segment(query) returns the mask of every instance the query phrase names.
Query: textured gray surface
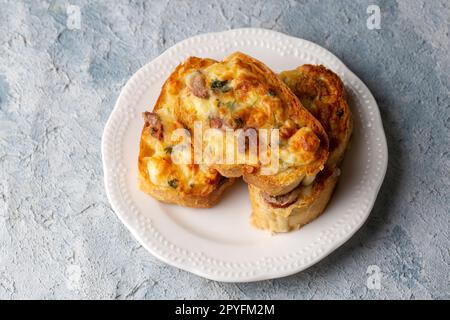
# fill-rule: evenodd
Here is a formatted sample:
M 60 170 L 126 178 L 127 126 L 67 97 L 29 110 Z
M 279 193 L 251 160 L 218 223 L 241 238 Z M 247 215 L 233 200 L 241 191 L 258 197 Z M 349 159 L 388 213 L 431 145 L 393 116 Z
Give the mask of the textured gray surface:
M 448 1 L 285 1 L 161 1 L 124 1 L 92 2 L 71 0 L 81 8 L 81 30 L 69 30 L 66 26 L 66 5 L 65 1 L 25 2 L 0 0 L 0 298 L 361 298 L 450 298 L 450 241 L 449 237 L 450 169 L 449 141 L 450 133 L 450 42 L 449 38 L 450 10 Z M 386 179 L 368 222 L 350 241 L 322 262 L 299 274 L 281 279 L 256 283 L 226 284 L 206 280 L 163 264 L 151 256 L 136 242 L 111 210 L 104 191 L 100 150 L 102 130 L 122 86 L 136 70 L 170 46 L 187 37 L 201 33 L 248 26 L 268 28 L 313 41 L 335 53 L 368 85 L 379 103 L 388 141 L 390 157 Z M 379 4 L 382 12 L 381 29 L 371 31 L 366 28 L 367 6 L 371 3 Z M 378 265 L 382 273 L 381 290 L 369 290 L 366 285 L 368 265 Z

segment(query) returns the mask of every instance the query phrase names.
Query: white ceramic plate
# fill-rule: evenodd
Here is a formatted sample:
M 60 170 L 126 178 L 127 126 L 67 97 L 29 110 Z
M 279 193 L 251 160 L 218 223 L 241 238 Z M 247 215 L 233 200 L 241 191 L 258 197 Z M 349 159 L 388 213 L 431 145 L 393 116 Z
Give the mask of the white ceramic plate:
M 107 194 L 114 211 L 141 244 L 156 257 L 169 264 L 209 279 L 230 282 L 257 281 L 285 276 L 301 271 L 322 259 L 349 239 L 361 226 L 369 215 L 384 177 L 387 165 L 387 145 L 377 104 L 369 90 L 343 63 L 327 50 L 313 43 L 272 31 L 260 29 L 239 29 L 218 33 L 206 34 L 193 37 L 178 43 L 136 72 L 124 87 L 105 128 L 102 141 L 102 150 L 105 182 Z M 343 80 L 349 95 L 355 125 L 351 149 L 347 152 L 339 184 L 331 201 L 323 215 L 298 231 L 285 234 L 274 235 L 252 228 L 248 222 L 251 210 L 246 185 L 240 182 L 230 190 L 216 207 L 209 209 L 192 209 L 159 203 L 137 189 L 137 164 L 139 140 L 143 123 L 141 112 L 152 109 L 163 83 L 177 65 L 190 55 L 220 59 L 235 51 L 241 51 L 263 61 L 276 72 L 294 68 L 305 63 L 322 64 L 336 72 Z

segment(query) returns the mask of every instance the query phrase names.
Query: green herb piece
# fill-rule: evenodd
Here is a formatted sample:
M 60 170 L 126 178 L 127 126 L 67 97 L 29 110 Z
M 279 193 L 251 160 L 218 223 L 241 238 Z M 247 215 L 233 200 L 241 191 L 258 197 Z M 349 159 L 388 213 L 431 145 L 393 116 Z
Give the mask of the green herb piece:
M 169 186 L 175 189 L 178 187 L 178 181 L 177 179 L 173 179 L 168 181 Z
M 272 89 L 269 89 L 267 93 L 269 96 L 274 97 L 276 96 L 276 92 Z
M 215 91 L 227 92 L 231 90 L 231 88 L 228 84 L 228 81 L 226 80 L 220 81 L 222 80 L 214 79 L 211 83 L 211 89 Z
M 234 121 L 237 127 L 242 127 L 243 125 L 243 120 L 240 118 L 235 118 Z
M 164 148 L 165 153 L 167 154 L 171 154 L 173 149 L 172 146 L 167 146 L 169 147 Z
M 337 111 L 336 114 L 339 118 L 343 116 L 344 112 L 341 108 L 340 110 Z
M 229 101 L 223 104 L 225 105 L 225 106 L 232 111 L 234 110 L 236 106 L 236 102 L 234 101 Z
M 260 98 L 257 96 L 255 96 L 253 101 L 249 104 L 249 106 L 253 107 L 259 103 Z

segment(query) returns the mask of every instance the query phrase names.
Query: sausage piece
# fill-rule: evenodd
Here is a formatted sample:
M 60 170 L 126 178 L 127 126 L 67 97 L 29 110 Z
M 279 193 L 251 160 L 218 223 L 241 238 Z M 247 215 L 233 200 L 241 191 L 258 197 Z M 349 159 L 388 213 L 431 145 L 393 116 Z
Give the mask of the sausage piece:
M 209 124 L 211 128 L 221 129 L 220 128 L 222 127 L 223 123 L 221 119 L 217 117 L 213 117 L 215 118 L 211 118 Z
M 206 86 L 206 83 L 204 77 L 200 72 L 197 72 L 192 75 L 188 84 L 188 85 L 191 90 L 192 94 L 197 97 L 204 99 L 208 99 L 209 97 L 209 92 Z
M 163 136 L 163 125 L 161 120 L 157 114 L 153 112 L 143 112 L 143 117 L 145 122 L 145 126 L 149 126 L 150 130 L 152 136 L 159 140 L 162 140 Z
M 278 208 L 284 208 L 295 202 L 298 198 L 300 193 L 300 189 L 299 188 L 295 188 L 295 189 L 286 194 L 283 195 L 273 196 L 265 192 L 261 192 L 261 195 L 267 203 L 268 203 L 272 206 Z

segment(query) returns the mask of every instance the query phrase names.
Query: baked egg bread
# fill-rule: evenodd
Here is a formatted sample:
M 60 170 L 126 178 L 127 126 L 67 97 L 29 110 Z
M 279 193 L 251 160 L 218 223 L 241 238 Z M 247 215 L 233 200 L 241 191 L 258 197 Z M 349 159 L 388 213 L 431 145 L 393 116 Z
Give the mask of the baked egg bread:
M 269 230 L 273 232 L 285 232 L 299 228 L 313 220 L 323 212 L 332 194 L 340 174 L 339 168 L 350 139 L 353 127 L 351 114 L 349 109 L 343 84 L 337 75 L 323 66 L 304 65 L 294 70 L 281 72 L 280 77 L 315 118 L 319 120 L 326 131 L 329 139 L 329 156 L 324 169 L 315 178 L 304 179 L 301 185 L 282 195 L 272 194 L 249 184 L 249 190 L 252 207 L 251 223 L 258 228 Z
M 163 86 L 159 97 L 152 112 L 143 112 L 144 124 L 141 135 L 138 163 L 138 183 L 141 190 L 162 202 L 197 208 L 207 208 L 216 204 L 226 189 L 233 184 L 235 179 L 222 176 L 217 170 L 201 164 L 196 164 L 192 161 L 174 161 L 172 154 L 177 145 L 185 148 L 179 154 L 191 159 L 193 155 L 192 146 L 180 144 L 182 137 L 173 133 L 178 129 L 186 129 L 187 126 L 185 116 L 178 117 L 179 113 L 176 109 L 179 104 L 179 97 L 172 92 L 179 84 L 178 73 L 183 69 L 184 65 L 179 65 Z M 204 60 L 196 60 L 199 68 L 214 62 L 205 58 Z
M 271 194 L 283 194 L 292 190 L 303 181 L 315 176 L 323 168 L 328 156 L 328 136 L 320 123 L 303 107 L 298 99 L 279 77 L 261 62 L 237 51 L 220 62 L 210 59 L 191 57 L 177 67 L 164 85 L 153 111 L 144 113 L 145 124 L 141 136 L 139 162 L 140 189 L 161 201 L 193 207 L 209 207 L 216 203 L 225 189 L 234 182 L 234 178 L 242 176 L 245 181 Z M 280 138 L 277 142 L 279 154 L 274 171 L 269 175 L 263 172 L 262 163 L 259 152 L 255 154 L 247 146 L 243 148 L 237 144 L 242 134 L 246 140 L 246 133 L 250 131 L 260 133 L 262 128 L 270 130 L 274 128 L 279 129 Z M 233 132 L 231 147 L 233 162 L 218 161 L 213 151 L 210 157 L 196 161 L 197 151 L 194 146 L 200 146 L 202 157 L 209 150 L 218 146 L 217 135 L 207 135 L 206 131 L 216 133 L 228 140 L 228 132 Z M 191 159 L 191 164 L 174 163 L 172 151 L 183 142 L 187 134 L 190 144 L 183 152 L 183 157 Z M 230 151 L 229 145 L 221 146 L 223 151 Z M 181 131 L 185 132 L 184 136 L 173 133 Z M 269 147 L 266 156 L 271 157 Z M 258 134 L 258 143 L 262 140 Z M 196 137 L 200 130 L 200 138 Z M 262 149 L 258 144 L 258 151 Z

